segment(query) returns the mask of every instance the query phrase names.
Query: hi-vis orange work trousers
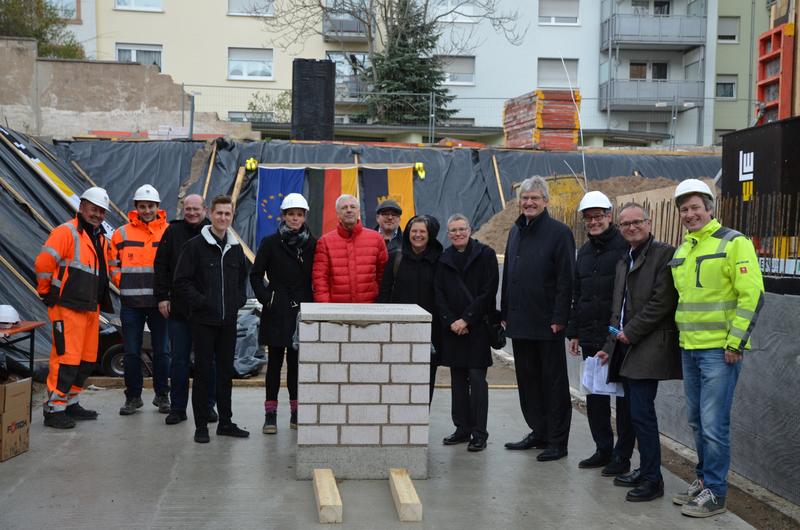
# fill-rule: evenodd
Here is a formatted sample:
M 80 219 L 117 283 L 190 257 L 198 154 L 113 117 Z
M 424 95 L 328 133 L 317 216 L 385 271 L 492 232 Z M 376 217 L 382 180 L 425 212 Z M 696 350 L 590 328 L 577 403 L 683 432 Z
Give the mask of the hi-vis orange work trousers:
M 99 331 L 99 311 L 77 311 L 56 305 L 47 309 L 51 323 L 52 341 L 49 363 L 49 371 L 47 379 L 48 399 L 44 409 L 48 412 L 57 412 L 65 410 L 67 406 L 78 402 L 78 396 L 92 371 L 97 358 Z

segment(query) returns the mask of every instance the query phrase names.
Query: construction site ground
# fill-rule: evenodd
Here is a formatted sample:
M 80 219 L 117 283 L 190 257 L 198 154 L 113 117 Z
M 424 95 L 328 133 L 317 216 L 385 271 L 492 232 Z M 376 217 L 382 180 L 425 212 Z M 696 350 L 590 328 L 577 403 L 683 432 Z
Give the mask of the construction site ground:
M 233 394 L 234 421 L 251 432 L 249 440 L 215 437 L 206 446 L 192 442 L 192 420 L 172 427 L 164 425 L 164 417 L 149 403 L 153 390 L 145 389 L 145 408 L 130 418 L 117 414 L 124 397 L 119 380 L 97 379 L 82 399 L 85 406 L 101 411 L 98 421 L 79 423 L 76 429 L 59 432 L 42 426 L 39 388 L 32 422 L 30 451 L 0 465 L 0 526 L 7 529 L 62 528 L 306 528 L 318 525 L 312 483 L 295 479 L 295 431 L 288 429 L 288 406 L 279 408 L 279 434 L 268 436 L 260 433 L 263 417 L 263 376 L 238 382 Z M 339 481 L 346 528 L 484 528 L 749 528 L 751 523 L 758 528 L 791 528 L 794 521 L 747 495 L 731 495 L 731 512 L 706 520 L 689 520 L 670 501 L 670 494 L 686 487 L 691 474 L 688 461 L 665 448 L 664 457 L 665 497 L 649 503 L 631 503 L 624 501 L 625 489 L 616 487 L 596 470 L 579 470 L 576 463 L 594 450 L 585 415 L 574 413 L 567 459 L 541 464 L 535 458 L 538 451 L 511 452 L 503 449 L 503 443 L 521 438 L 526 432 L 515 391 L 513 370 L 500 362 L 490 369 L 489 445 L 484 453 L 468 453 L 464 445 L 447 448 L 439 442 L 452 431 L 447 369 L 440 369 L 430 419 L 429 479 L 414 481 L 423 505 L 423 523 L 399 523 L 387 481 Z M 747 512 L 746 521 L 732 512 Z

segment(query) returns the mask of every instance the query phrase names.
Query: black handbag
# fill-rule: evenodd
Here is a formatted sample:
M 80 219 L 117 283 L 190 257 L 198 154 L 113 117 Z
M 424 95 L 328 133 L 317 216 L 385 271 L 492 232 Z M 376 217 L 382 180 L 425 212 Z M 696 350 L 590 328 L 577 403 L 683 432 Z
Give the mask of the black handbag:
M 493 306 L 483 318 L 483 322 L 487 327 L 489 338 L 490 346 L 495 349 L 501 349 L 505 347 L 506 341 L 505 329 L 502 325 L 501 320 L 501 313 Z M 461 286 L 471 303 L 474 298 L 464 282 L 462 277 L 458 274 L 458 279 Z

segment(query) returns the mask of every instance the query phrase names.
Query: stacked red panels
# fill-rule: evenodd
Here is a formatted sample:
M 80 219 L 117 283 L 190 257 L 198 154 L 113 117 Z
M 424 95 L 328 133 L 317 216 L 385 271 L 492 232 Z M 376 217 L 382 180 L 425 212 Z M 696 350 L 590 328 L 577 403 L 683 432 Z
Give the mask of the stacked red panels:
M 757 100 L 764 104 L 764 113 L 759 121 L 759 125 L 791 117 L 794 56 L 795 25 L 791 23 L 785 23 L 764 33 L 758 39 L 757 80 Z
M 538 90 L 504 102 L 504 121 L 505 147 L 524 148 L 532 148 L 544 150 L 576 150 L 578 142 L 579 119 L 578 110 L 580 95 L 578 91 L 573 92 L 575 100 L 573 103 L 573 94 L 566 90 Z

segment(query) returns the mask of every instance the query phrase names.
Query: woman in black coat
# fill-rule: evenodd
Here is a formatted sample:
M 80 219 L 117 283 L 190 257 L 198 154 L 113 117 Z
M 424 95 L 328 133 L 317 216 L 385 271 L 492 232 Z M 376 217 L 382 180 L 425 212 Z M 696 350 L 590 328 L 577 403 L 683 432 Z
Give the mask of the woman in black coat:
M 438 261 L 444 248 L 436 239 L 440 228 L 439 222 L 433 216 L 414 216 L 408 223 L 402 235 L 402 247 L 390 254 L 381 283 L 378 302 L 385 303 L 395 303 L 416 304 L 433 315 L 431 333 L 430 386 L 430 401 L 432 398 L 441 345 L 441 328 L 438 321 L 436 308 L 434 288 L 434 278 Z
M 268 360 L 266 377 L 265 423 L 261 431 L 268 435 L 277 432 L 276 422 L 280 377 L 284 355 L 287 360 L 287 382 L 291 411 L 290 428 L 297 429 L 298 351 L 292 347 L 300 303 L 313 301 L 311 273 L 316 240 L 310 233 L 305 221 L 308 205 L 304 197 L 296 192 L 286 195 L 281 205 L 282 221 L 276 233 L 266 237 L 260 243 L 250 277 L 251 284 L 256 296 L 263 306 L 259 334 L 259 343 L 268 346 Z
M 435 286 L 437 310 L 442 332 L 441 364 L 451 368 L 452 416 L 457 431 L 442 440 L 445 445 L 453 445 L 469 441 L 468 451 L 480 451 L 485 449 L 487 440 L 488 388 L 486 377 L 487 368 L 492 364 L 488 324 L 485 320 L 490 311 L 496 309 L 496 296 L 499 280 L 498 262 L 494 250 L 471 238 L 468 220 L 462 214 L 454 214 L 448 221 L 448 238 L 452 244 L 441 256 L 435 278 Z

